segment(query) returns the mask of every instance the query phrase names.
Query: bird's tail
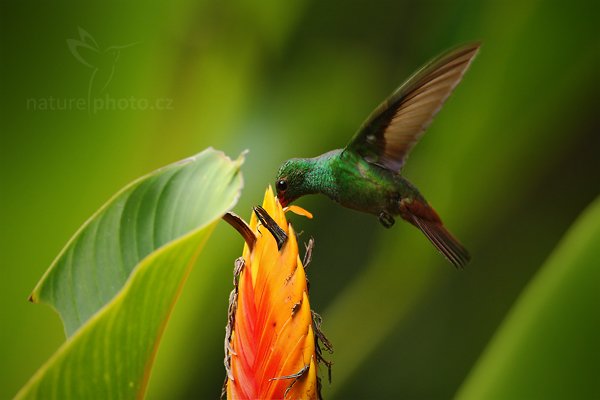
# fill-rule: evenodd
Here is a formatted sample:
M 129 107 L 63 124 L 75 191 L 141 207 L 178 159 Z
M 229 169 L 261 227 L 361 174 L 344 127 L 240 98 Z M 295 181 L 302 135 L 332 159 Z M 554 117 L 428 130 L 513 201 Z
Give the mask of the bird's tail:
M 453 264 L 458 268 L 462 268 L 470 261 L 470 255 L 466 249 L 444 226 L 441 220 L 435 211 L 424 201 L 413 199 L 408 201 L 404 200 L 401 203 L 401 217 L 421 230 L 434 246 Z

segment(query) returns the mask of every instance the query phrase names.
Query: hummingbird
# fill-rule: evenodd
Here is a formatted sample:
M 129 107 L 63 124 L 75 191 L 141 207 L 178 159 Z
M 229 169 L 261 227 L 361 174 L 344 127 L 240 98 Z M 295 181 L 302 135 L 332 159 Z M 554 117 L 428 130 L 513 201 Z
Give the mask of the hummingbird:
M 277 174 L 275 186 L 279 201 L 284 207 L 304 195 L 321 193 L 345 207 L 377 216 L 383 227 L 390 228 L 395 223 L 394 217 L 399 216 L 419 229 L 436 248 L 456 267 L 464 267 L 470 259 L 468 251 L 446 228 L 438 215 L 415 186 L 400 174 L 410 152 L 428 127 L 446 100 L 460 81 L 479 50 L 481 44 L 475 41 L 447 51 L 425 65 L 410 77 L 371 113 L 345 148 L 333 150 L 313 158 L 293 158 L 283 163 Z

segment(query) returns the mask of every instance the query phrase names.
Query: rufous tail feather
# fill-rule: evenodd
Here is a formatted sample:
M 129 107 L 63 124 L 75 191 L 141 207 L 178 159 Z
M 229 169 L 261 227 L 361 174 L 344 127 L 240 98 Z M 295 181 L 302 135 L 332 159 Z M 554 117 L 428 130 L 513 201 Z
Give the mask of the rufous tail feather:
M 444 226 L 441 220 L 435 211 L 427 204 L 419 200 L 406 201 L 401 202 L 401 217 L 419 228 L 435 247 L 453 264 L 458 268 L 463 268 L 470 260 L 470 255 L 466 249 Z

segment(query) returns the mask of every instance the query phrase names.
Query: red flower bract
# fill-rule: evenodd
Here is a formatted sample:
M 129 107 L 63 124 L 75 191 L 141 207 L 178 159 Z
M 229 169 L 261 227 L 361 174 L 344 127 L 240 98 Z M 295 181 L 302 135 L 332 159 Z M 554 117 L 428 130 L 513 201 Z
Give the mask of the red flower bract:
M 292 227 L 287 221 L 283 210 L 270 188 L 266 191 L 263 208 L 288 237 L 279 250 L 275 239 L 265 226 L 258 223 L 256 215 L 252 216 L 250 227 L 256 236 L 252 249 L 246 244 L 242 257 L 236 264 L 237 286 L 232 294 L 230 309 L 230 324 L 226 347 L 226 362 L 228 368 L 227 399 L 314 399 L 318 398 L 317 381 L 317 356 L 315 352 L 315 335 L 313 330 L 312 315 L 309 303 L 307 282 L 303 266 L 299 256 L 297 239 Z

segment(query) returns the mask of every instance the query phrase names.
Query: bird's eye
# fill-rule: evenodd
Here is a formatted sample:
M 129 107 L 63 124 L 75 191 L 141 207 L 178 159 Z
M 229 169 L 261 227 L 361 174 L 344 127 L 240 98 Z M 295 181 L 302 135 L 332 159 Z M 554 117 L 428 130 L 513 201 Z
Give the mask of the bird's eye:
M 281 192 L 286 190 L 287 188 L 287 181 L 285 180 L 279 180 L 276 184 L 276 189 Z

